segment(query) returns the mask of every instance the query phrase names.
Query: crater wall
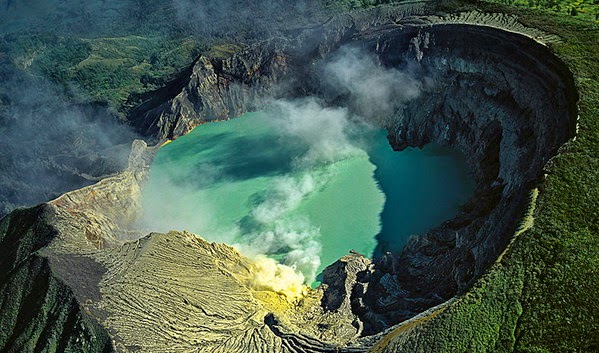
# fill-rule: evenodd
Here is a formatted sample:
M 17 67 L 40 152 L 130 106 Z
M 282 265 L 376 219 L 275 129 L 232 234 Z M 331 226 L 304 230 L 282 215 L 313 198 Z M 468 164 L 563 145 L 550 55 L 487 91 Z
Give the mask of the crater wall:
M 474 197 L 465 205 L 458 216 L 425 234 L 414 235 L 400 254 L 386 254 L 358 276 L 351 295 L 352 310 L 359 314 L 365 325 L 364 334 L 376 333 L 466 291 L 505 248 L 529 204 L 529 193 L 543 176 L 543 167 L 560 146 L 575 134 L 577 95 L 571 72 L 540 40 L 544 36 L 534 30 L 528 31 L 504 16 L 491 17 L 480 14 L 441 17 L 415 16 L 413 12 L 391 13 L 379 10 L 375 13 L 361 12 L 352 17 L 339 17 L 318 28 L 306 30 L 293 39 L 277 38 L 248 49 L 226 61 L 200 57 L 179 95 L 146 111 L 138 112 L 137 121 L 145 132 L 164 138 L 175 138 L 203 122 L 236 117 L 249 110 L 259 109 L 271 98 L 319 96 L 332 105 L 352 106 L 351 98 L 332 91 L 322 83 L 323 63 L 342 46 L 360 47 L 376 55 L 383 66 L 417 71 L 419 78 L 428 82 L 419 97 L 405 102 L 385 121 L 390 144 L 397 150 L 432 142 L 460 149 L 465 154 L 477 185 Z
M 415 60 L 421 68 L 422 74 L 433 82 L 417 99 L 407 102 L 389 125 L 389 141 L 395 149 L 400 150 L 408 146 L 421 146 L 430 142 L 456 147 L 466 155 L 477 184 L 475 194 L 458 216 L 425 234 L 413 236 L 400 254 L 379 260 L 366 283 L 368 288 L 356 296 L 356 309 L 365 312 L 375 331 L 416 314 L 415 309 L 422 310 L 466 291 L 505 248 L 519 224 L 520 219 L 528 206 L 530 192 L 543 177 L 543 167 L 563 143 L 574 135 L 576 123 L 576 90 L 570 72 L 547 48 L 523 36 L 487 27 L 448 24 L 408 31 L 404 30 L 390 31 L 374 38 L 365 38 L 364 44 L 378 54 L 384 64 L 399 67 Z M 380 297 L 390 298 L 381 303 Z

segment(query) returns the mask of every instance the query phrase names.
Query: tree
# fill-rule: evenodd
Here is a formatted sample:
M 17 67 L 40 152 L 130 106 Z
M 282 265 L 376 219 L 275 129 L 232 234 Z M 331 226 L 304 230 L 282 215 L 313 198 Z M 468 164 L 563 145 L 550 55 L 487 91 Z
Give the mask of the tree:
M 574 7 L 572 7 L 570 13 L 571 16 L 577 16 L 578 14 L 578 10 Z

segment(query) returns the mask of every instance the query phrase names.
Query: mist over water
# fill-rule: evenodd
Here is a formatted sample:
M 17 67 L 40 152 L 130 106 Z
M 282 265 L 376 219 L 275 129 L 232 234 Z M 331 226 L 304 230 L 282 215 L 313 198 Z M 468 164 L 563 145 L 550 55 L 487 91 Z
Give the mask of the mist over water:
M 301 282 L 311 283 L 324 268 L 352 249 L 368 256 L 384 251 L 399 251 L 410 235 L 425 231 L 456 214 L 459 204 L 468 198 L 468 180 L 458 155 L 440 147 L 393 152 L 386 139 L 386 131 L 363 124 L 360 120 L 352 119 L 344 109 L 323 108 L 316 99 L 307 99 L 294 102 L 275 102 L 267 111 L 247 114 L 241 118 L 201 126 L 160 150 L 152 167 L 149 182 L 144 191 L 143 200 L 144 213 L 143 226 L 152 231 L 189 230 L 210 241 L 223 242 L 234 246 L 247 256 L 263 260 L 264 254 L 302 273 Z
M 358 115 L 370 122 L 379 126 L 386 126 L 399 116 L 401 116 L 404 104 L 419 97 L 426 89 L 433 85 L 433 80 L 421 72 L 420 65 L 409 61 L 402 70 L 382 66 L 377 57 L 360 48 L 349 45 L 340 48 L 324 66 L 324 81 L 323 85 L 326 89 L 328 95 L 342 97 L 353 113 Z
M 322 255 L 329 261 L 338 256 L 335 251 L 323 250 L 321 238 L 336 230 L 350 235 L 349 245 L 360 251 L 369 252 L 375 244 L 370 235 L 366 241 L 359 238 L 364 234 L 376 234 L 380 228 L 378 216 L 383 207 L 384 197 L 377 187 L 373 175 L 374 169 L 356 133 L 359 123 L 351 121 L 346 109 L 324 108 L 316 99 L 306 99 L 294 102 L 282 101 L 274 102 L 267 111 L 224 122 L 205 125 L 161 149 L 152 167 L 150 180 L 144 192 L 144 226 L 152 230 L 188 229 L 213 241 L 225 242 L 235 246 L 245 254 L 252 255 L 266 254 L 300 271 L 310 283 L 322 268 Z M 358 189 L 347 194 L 346 183 L 357 183 Z M 332 210 L 324 220 L 314 223 L 325 213 L 323 207 Z M 363 204 L 366 208 L 356 212 L 355 203 Z M 347 224 L 345 214 L 351 216 L 355 222 Z
M 324 64 L 324 84 L 327 100 L 347 101 L 347 107 L 329 107 L 316 98 L 274 101 L 263 111 L 228 121 L 204 125 L 160 150 L 151 169 L 150 179 L 143 196 L 144 216 L 141 225 L 151 231 L 189 230 L 209 240 L 233 245 L 246 255 L 259 259 L 278 279 L 290 269 L 302 274 L 293 281 L 311 283 L 323 269 L 351 249 L 369 256 L 385 251 L 399 251 L 410 235 L 423 232 L 456 214 L 459 205 L 469 197 L 463 162 L 441 149 L 410 150 L 400 153 L 393 152 L 386 139 L 386 131 L 381 127 L 400 114 L 405 103 L 419 96 L 431 83 L 428 78 L 417 76 L 419 68 L 407 66 L 405 71 L 383 67 L 374 56 L 356 48 L 346 46 Z M 437 193 L 444 194 L 443 187 L 451 188 L 446 197 L 428 197 Z M 407 158 L 396 158 L 403 153 Z M 427 177 L 431 172 L 438 177 Z

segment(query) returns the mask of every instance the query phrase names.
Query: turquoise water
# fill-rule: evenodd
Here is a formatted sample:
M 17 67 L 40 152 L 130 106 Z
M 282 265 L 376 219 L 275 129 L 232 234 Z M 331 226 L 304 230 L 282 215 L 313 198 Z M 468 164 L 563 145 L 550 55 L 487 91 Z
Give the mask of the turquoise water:
M 468 201 L 474 189 L 475 184 L 469 176 L 465 158 L 459 151 L 433 144 L 426 145 L 422 149 L 408 148 L 400 152 L 395 152 L 385 140 L 386 132 L 380 131 L 369 151 L 371 162 L 376 166 L 375 177 L 387 200 L 381 214 L 382 226 L 381 232 L 376 236 L 377 244 L 374 255 L 379 255 L 387 251 L 398 253 L 412 234 L 423 234 L 435 226 L 454 217 L 459 212 L 459 206 Z
M 466 201 L 472 190 L 463 159 L 455 152 L 429 145 L 422 150 L 412 149 L 394 153 L 385 138 L 386 132 L 382 130 L 371 130 L 367 133 L 356 133 L 361 129 L 347 129 L 343 111 L 323 111 L 323 122 L 296 114 L 297 118 L 278 121 L 272 113 L 249 113 L 238 119 L 204 125 L 160 149 L 151 168 L 150 177 L 142 198 L 144 210 L 143 225 L 153 230 L 185 229 L 198 234 L 210 241 L 226 242 L 237 247 L 245 254 L 266 254 L 300 270 L 309 282 L 325 267 L 352 249 L 371 256 L 382 251 L 399 251 L 409 235 L 422 232 L 439 223 L 454 216 L 460 204 Z

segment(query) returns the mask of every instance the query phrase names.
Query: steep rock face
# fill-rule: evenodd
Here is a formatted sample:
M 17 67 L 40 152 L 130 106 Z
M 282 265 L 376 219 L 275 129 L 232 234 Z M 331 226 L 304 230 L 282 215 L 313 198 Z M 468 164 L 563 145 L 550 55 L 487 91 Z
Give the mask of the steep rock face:
M 274 84 L 280 81 L 287 71 L 289 57 L 284 55 L 287 45 L 287 40 L 283 39 L 269 41 L 239 56 L 234 56 L 230 59 L 222 60 L 201 56 L 191 70 L 190 76 L 183 79 L 186 83 L 178 94 L 167 102 L 142 112 L 138 107 L 133 113 L 134 118 L 132 122 L 142 133 L 170 139 L 186 134 L 198 124 L 206 121 L 227 119 L 239 116 L 246 111 L 264 104 L 266 98 L 278 95 Z
M 395 270 L 376 266 L 369 290 L 364 297 L 365 308 L 360 309 L 367 312 L 373 333 L 465 291 L 486 269 L 506 246 L 528 204 L 529 191 L 542 177 L 542 168 L 561 145 L 574 134 L 577 95 L 569 70 L 544 47 L 530 43 L 528 39 L 501 31 L 462 25 L 437 25 L 430 28 L 421 28 L 409 35 L 390 32 L 365 40 L 367 46 L 377 52 L 386 65 L 398 66 L 415 59 L 425 75 L 435 81 L 418 98 L 405 104 L 389 127 L 389 141 L 394 148 L 400 150 L 408 146 L 420 146 L 432 142 L 459 148 L 467 157 L 477 184 L 475 195 L 456 218 L 424 235 L 412 237 L 401 254 L 395 258 Z M 395 274 L 392 285 L 381 282 L 387 273 Z M 381 292 L 389 295 L 384 303 L 380 302 Z
M 47 203 L 53 207 L 57 219 L 56 226 L 63 235 L 60 240 L 64 242 L 61 246 L 76 250 L 102 248 L 118 245 L 124 241 L 141 237 L 144 234 L 134 230 L 132 226 L 140 217 L 141 199 L 141 191 L 149 170 L 149 166 L 158 147 L 148 147 L 144 141 L 136 140 L 133 145 L 128 168 L 124 171 L 112 177 L 103 180 L 89 187 L 83 188 L 63 195 Z
M 296 35 L 289 38 L 278 37 L 253 45 L 226 59 L 212 58 L 201 56 L 192 67 L 189 74 L 172 83 L 173 90 L 180 90 L 161 102 L 149 99 L 132 112 L 129 118 L 131 125 L 135 126 L 141 133 L 162 139 L 166 138 L 171 139 L 176 138 L 190 131 L 195 126 L 210 121 L 234 118 L 248 111 L 259 109 L 269 101 L 276 98 L 310 94 L 312 89 L 308 84 L 310 80 L 319 78 L 307 76 L 312 69 L 311 65 L 353 38 L 357 33 L 367 32 L 379 27 L 387 28 L 392 23 L 410 22 L 415 16 L 431 11 L 431 6 L 427 1 L 411 3 L 396 7 L 386 7 L 334 17 L 321 25 L 297 31 Z

